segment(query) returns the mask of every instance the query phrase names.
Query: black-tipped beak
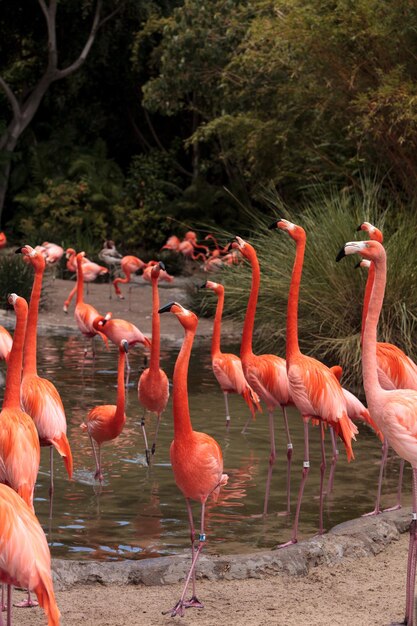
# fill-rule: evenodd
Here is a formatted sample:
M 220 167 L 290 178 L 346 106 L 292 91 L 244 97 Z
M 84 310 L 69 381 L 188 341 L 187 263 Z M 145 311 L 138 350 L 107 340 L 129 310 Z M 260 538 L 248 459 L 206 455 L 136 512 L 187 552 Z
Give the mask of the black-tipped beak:
M 271 230 L 277 229 L 277 220 L 276 220 L 268 226 L 268 229 Z
M 198 287 L 200 289 L 206 288 L 207 282 L 206 280 L 205 282 Z
M 225 246 L 225 251 L 228 252 L 229 252 L 233 249 L 232 246 L 232 245 L 237 242 L 235 240 L 231 240 L 228 244 L 226 248 Z
M 129 346 L 128 341 L 127 341 L 123 343 L 123 348 L 126 354 L 127 352 L 128 354 L 128 350 Z
M 158 312 L 159 314 L 167 312 L 169 312 L 174 304 L 177 304 L 173 301 L 168 303 L 159 309 Z
M 357 269 L 361 267 L 361 262 L 363 261 L 359 261 L 354 267 L 354 269 Z
M 343 258 L 346 256 L 344 246 L 339 252 L 336 257 L 336 262 L 338 262 Z
M 361 231 L 362 229 L 362 224 L 360 225 L 356 228 L 356 231 Z
M 22 253 L 22 251 L 23 247 L 21 247 L 15 250 L 15 254 Z
M 159 261 L 159 265 L 161 269 L 165 271 L 166 269 L 165 264 L 161 261 Z

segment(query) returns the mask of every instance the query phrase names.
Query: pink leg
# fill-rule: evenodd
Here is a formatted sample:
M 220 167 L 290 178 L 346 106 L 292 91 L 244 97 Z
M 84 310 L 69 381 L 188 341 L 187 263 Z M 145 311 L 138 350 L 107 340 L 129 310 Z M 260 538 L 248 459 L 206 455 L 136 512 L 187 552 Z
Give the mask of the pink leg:
M 201 518 L 201 525 L 200 529 L 199 542 L 196 550 L 193 549 L 193 556 L 191 566 L 185 582 L 184 588 L 180 599 L 171 611 L 165 612 L 171 614 L 171 618 L 177 615 L 184 616 L 184 608 L 188 608 L 192 607 L 197 608 L 204 608 L 202 604 L 195 595 L 195 588 L 193 585 L 193 595 L 189 601 L 185 601 L 185 597 L 190 580 L 195 577 L 195 568 L 201 551 L 206 540 L 206 536 L 204 531 L 205 502 L 202 503 Z
M 246 434 L 246 431 L 249 424 L 252 418 L 251 414 L 247 419 L 246 423 L 245 423 L 244 427 L 241 432 L 242 434 Z
M 15 603 L 14 606 L 20 608 L 30 608 L 38 606 L 38 602 L 37 601 L 32 599 L 30 591 L 28 589 L 27 595 L 27 599 L 19 603 Z M 10 592 L 10 602 L 9 599 L 9 594 L 8 597 L 8 605 L 10 604 L 11 607 L 11 591 L 12 587 L 10 585 L 10 590 L 8 590 L 8 595 Z
M 50 481 L 49 496 L 50 500 L 49 513 L 49 519 L 52 519 L 53 497 L 54 491 L 54 486 L 53 465 L 53 450 L 54 450 L 53 446 L 50 446 Z
M 320 434 L 321 454 L 322 458 L 320 466 L 320 485 L 319 508 L 319 535 L 322 535 L 324 532 L 323 520 L 324 496 L 324 478 L 326 467 L 325 445 L 324 442 L 324 425 L 322 421 L 320 421 Z
M 380 504 L 382 488 L 382 485 L 384 470 L 386 464 L 388 452 L 388 442 L 385 438 L 382 447 L 382 454 L 381 458 L 379 476 L 378 483 L 377 496 L 374 510 L 370 512 L 363 515 L 364 516 L 372 516 L 377 515 L 381 513 Z
M 415 585 L 417 558 L 417 469 L 413 467 L 412 472 L 413 503 L 412 506 L 413 510 L 412 521 L 410 525 L 410 538 L 407 570 L 406 603 L 405 624 L 408 626 L 413 626 L 415 596 Z
M 154 439 L 151 450 L 151 454 L 153 455 L 155 454 L 157 438 L 159 430 L 161 419 L 161 415 L 158 415 L 157 418 L 156 430 L 155 432 Z
M 145 410 L 144 412 L 141 421 L 141 427 L 145 445 L 145 452 L 147 464 L 149 467 L 150 463 L 150 453 L 145 428 Z
M 68 313 L 68 309 L 72 300 L 73 297 L 76 292 L 77 288 L 77 286 L 75 286 L 71 291 L 68 297 L 63 306 L 63 309 L 65 313 Z
M 401 505 L 402 487 L 403 479 L 404 467 L 405 463 L 404 459 L 400 459 L 400 467 L 398 484 L 397 493 L 397 502 L 395 506 L 384 509 L 385 512 L 398 510 L 401 509 Z
M 286 412 L 286 407 L 282 405 L 282 409 L 284 418 L 284 425 L 286 433 L 287 443 L 287 509 L 286 513 L 289 515 L 290 514 L 291 494 L 291 468 L 293 449 L 293 445 L 291 439 L 288 422 L 288 418 Z
M 226 429 L 227 433 L 229 431 L 231 418 L 230 415 L 228 403 L 228 393 L 225 391 L 223 392 L 224 396 L 226 413 Z
M 11 598 L 12 592 L 12 587 L 11 585 L 7 585 L 7 626 L 11 626 L 12 622 L 12 596 Z
M 273 469 L 276 459 L 275 437 L 274 428 L 274 423 L 273 412 L 269 409 L 269 423 L 270 445 L 270 451 L 269 464 L 266 485 L 264 504 L 263 515 L 267 515 L 270 490 Z
M 334 431 L 332 427 L 330 427 L 330 433 L 332 445 L 333 454 L 327 487 L 327 494 L 331 493 L 333 489 L 334 478 L 336 466 L 338 460 L 339 452 L 337 446 L 336 437 Z
M 100 446 L 98 446 L 99 449 L 99 456 L 95 448 L 94 441 L 90 434 L 88 432 L 90 440 L 95 460 L 96 467 L 96 471 L 94 477 L 94 478 L 99 480 L 101 482 L 103 479 L 103 475 L 101 474 L 100 459 L 99 457 L 100 455 Z
M 304 428 L 304 457 L 302 477 L 297 500 L 296 511 L 293 529 L 293 535 L 290 541 L 280 545 L 277 547 L 282 548 L 298 542 L 298 528 L 301 505 L 305 484 L 306 483 L 310 468 L 309 453 L 309 417 L 303 416 Z
M 4 597 L 5 586 L 3 583 L 1 586 L 1 593 L 0 612 L 0 618 L 1 616 L 1 612 L 4 612 L 6 609 L 6 605 Z M 1 622 L 0 621 L 0 626 L 1 626 Z

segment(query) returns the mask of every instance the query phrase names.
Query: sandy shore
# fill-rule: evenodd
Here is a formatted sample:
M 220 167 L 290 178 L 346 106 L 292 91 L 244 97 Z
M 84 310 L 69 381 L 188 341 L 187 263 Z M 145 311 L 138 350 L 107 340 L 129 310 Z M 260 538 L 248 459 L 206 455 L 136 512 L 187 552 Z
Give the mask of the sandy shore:
M 197 596 L 206 604 L 204 610 L 188 609 L 184 618 L 175 617 L 175 621 L 185 625 L 190 624 L 212 625 L 219 621 L 233 622 L 237 626 L 256 625 L 319 626 L 335 625 L 366 626 L 388 624 L 403 618 L 408 538 L 404 534 L 377 555 L 360 558 L 344 558 L 340 565 L 314 567 L 306 576 L 266 575 L 259 579 L 220 581 L 198 580 Z M 83 584 L 56 593 L 62 616 L 62 626 L 131 626 L 141 624 L 156 625 L 174 623 L 173 618 L 161 614 L 175 604 L 181 592 L 182 584 L 164 586 Z M 109 286 L 92 284 L 86 299 L 101 312 L 112 311 L 114 317 L 122 317 L 138 325 L 148 335 L 151 331 L 151 287 L 145 283 L 134 287 L 130 304 L 126 287 L 126 300 L 109 299 Z M 40 314 L 41 332 L 78 332 L 73 317 L 73 307 L 67 316 L 62 310 L 63 303 L 74 282 L 57 280 L 49 284 L 49 308 Z M 24 626 L 34 626 L 47 624 L 42 609 L 14 609 L 15 623 Z M 161 290 L 161 304 L 173 300 L 184 302 L 186 282 L 202 282 L 196 277 Z M 176 319 L 164 315 L 162 333 L 167 340 L 180 340 Z M 198 332 L 201 341 L 208 341 L 211 333 L 212 320 L 201 319 Z M 13 328 L 14 314 L 0 314 L 1 322 Z M 239 330 L 231 324 L 225 324 L 224 333 L 235 337 Z M 15 591 L 16 600 L 22 598 L 22 592 Z

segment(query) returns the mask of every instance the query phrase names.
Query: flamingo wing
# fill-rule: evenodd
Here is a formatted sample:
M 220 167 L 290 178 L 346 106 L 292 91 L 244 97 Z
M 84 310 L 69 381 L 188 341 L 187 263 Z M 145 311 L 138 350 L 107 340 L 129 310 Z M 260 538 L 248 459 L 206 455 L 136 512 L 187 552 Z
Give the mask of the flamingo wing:
M 378 377 L 381 385 L 385 390 L 394 389 L 413 389 L 417 391 L 417 366 L 405 353 L 393 344 L 385 343 L 377 343 L 377 350 Z
M 386 391 L 385 396 L 386 400 L 382 409 L 378 407 L 378 413 L 381 419 L 381 424 L 384 435 L 387 439 L 398 455 L 406 459 L 415 467 L 417 466 L 417 456 L 416 452 L 417 446 L 417 417 L 416 413 L 417 397 L 417 393 L 413 390 Z

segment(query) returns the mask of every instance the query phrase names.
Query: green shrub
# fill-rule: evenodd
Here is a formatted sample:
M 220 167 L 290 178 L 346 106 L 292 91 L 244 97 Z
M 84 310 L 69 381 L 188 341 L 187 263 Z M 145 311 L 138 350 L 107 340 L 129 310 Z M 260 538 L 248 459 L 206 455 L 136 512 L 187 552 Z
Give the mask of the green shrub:
M 29 302 L 33 283 L 34 273 L 32 266 L 23 262 L 20 254 L 18 255 L 6 253 L 0 255 L 0 308 L 5 309 L 12 309 L 13 307 L 8 303 L 7 298 L 10 293 L 15 293 L 24 298 Z M 44 283 L 40 304 L 40 308 L 47 308 L 48 288 L 46 283 Z

